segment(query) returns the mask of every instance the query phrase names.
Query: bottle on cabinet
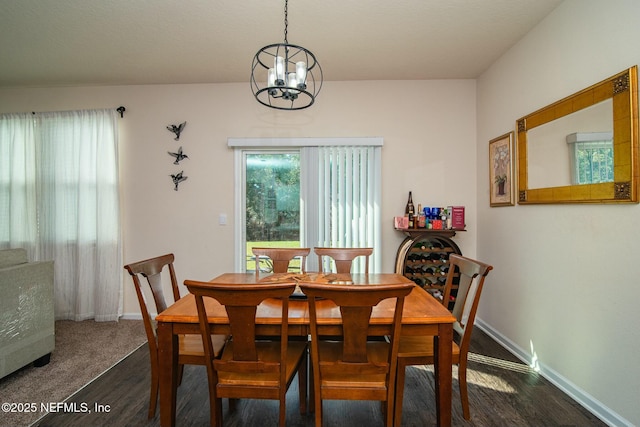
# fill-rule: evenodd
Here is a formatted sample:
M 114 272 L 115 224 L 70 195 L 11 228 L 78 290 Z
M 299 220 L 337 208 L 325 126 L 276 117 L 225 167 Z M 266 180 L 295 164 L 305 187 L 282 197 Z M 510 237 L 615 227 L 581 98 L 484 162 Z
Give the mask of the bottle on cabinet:
M 405 209 L 405 216 L 408 217 L 408 228 L 412 230 L 415 226 L 415 210 L 414 205 L 412 199 L 412 193 L 410 190 L 407 203 Z
M 426 228 L 426 217 L 423 211 L 422 205 L 418 203 L 418 210 L 416 215 L 417 217 L 417 221 L 416 228 L 422 229 Z

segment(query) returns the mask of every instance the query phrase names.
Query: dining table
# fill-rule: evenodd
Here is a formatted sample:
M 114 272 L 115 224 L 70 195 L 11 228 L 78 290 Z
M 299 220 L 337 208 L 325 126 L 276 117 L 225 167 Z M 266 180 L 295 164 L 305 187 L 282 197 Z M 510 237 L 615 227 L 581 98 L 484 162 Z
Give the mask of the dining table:
M 402 320 L 402 334 L 433 337 L 436 348 L 436 396 L 437 426 L 451 426 L 452 368 L 452 346 L 454 317 L 442 304 L 417 284 L 405 299 Z M 175 426 L 178 371 L 178 335 L 183 334 L 200 334 L 200 328 L 194 295 L 187 294 L 156 316 L 158 346 L 159 374 L 160 426 Z M 283 273 L 279 274 L 253 273 L 224 273 L 210 280 L 210 283 L 252 284 L 270 282 L 288 282 L 341 283 L 347 286 L 406 283 L 411 281 L 402 275 L 393 273 L 345 274 L 317 273 Z M 304 295 L 297 288 L 289 299 L 288 319 L 290 336 L 308 337 L 310 320 L 309 307 Z M 267 299 L 259 305 L 256 314 L 256 334 L 263 336 L 278 336 L 281 319 L 281 300 Z M 375 306 L 371 313 L 369 335 L 374 336 L 390 335 L 396 299 L 387 299 Z M 213 299 L 208 298 L 204 301 L 212 334 L 230 334 L 229 320 L 224 307 Z M 317 317 L 319 322 L 335 326 L 335 335 L 342 334 L 339 309 L 331 300 L 317 301 Z

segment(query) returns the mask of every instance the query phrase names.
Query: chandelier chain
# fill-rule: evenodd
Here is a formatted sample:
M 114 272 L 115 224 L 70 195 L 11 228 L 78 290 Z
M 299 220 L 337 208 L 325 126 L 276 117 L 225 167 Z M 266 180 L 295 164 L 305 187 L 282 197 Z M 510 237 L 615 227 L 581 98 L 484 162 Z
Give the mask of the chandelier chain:
M 284 28 L 284 43 L 285 45 L 288 44 L 288 38 L 287 40 L 288 30 L 288 0 L 285 0 L 285 6 L 284 13 L 285 11 Z

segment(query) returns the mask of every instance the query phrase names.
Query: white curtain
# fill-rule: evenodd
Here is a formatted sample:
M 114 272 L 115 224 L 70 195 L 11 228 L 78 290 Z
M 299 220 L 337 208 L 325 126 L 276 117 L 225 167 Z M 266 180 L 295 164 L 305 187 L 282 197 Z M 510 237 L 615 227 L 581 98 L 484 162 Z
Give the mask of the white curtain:
M 57 319 L 81 320 L 94 318 L 98 321 L 117 320 L 121 312 L 122 291 L 120 221 L 118 187 L 117 149 L 118 145 L 117 118 L 116 111 L 110 109 L 47 113 L 32 115 L 3 115 L 0 145 L 3 154 L 10 149 L 16 159 L 24 152 L 24 171 L 14 171 L 9 178 L 11 189 L 18 189 L 20 185 L 14 182 L 24 174 L 27 183 L 22 190 L 11 191 L 7 198 L 9 207 L 5 210 L 3 197 L 3 225 L 17 226 L 21 210 L 29 216 L 30 222 L 18 228 L 25 231 L 12 231 L 8 239 L 3 238 L 1 244 L 11 247 L 23 247 L 32 242 L 22 240 L 22 235 L 28 235 L 31 227 L 36 227 L 35 250 L 31 249 L 32 259 L 55 260 L 55 311 Z M 31 139 L 28 132 L 19 132 L 15 130 L 23 119 L 32 123 Z M 32 185 L 35 189 L 35 197 L 30 196 Z M 18 116 L 16 120 L 5 116 Z M 21 164 L 13 164 L 17 170 Z M 10 212 L 5 219 L 4 212 Z
M 381 247 L 380 242 L 380 197 L 381 147 L 371 146 L 319 146 L 302 148 L 301 170 L 306 168 L 305 180 L 302 184 L 303 189 L 304 215 L 308 220 L 303 228 L 306 241 L 313 246 L 340 247 L 372 247 L 376 249 L 371 257 L 370 268 L 371 272 L 379 272 Z M 364 271 L 364 258 L 357 258 L 354 262 L 352 271 L 356 273 Z M 310 259 L 310 268 L 316 267 L 314 259 Z
M 37 259 L 37 224 L 35 204 L 36 204 L 35 155 L 34 118 L 32 114 L 1 114 L 0 119 L 0 242 L 2 248 L 17 247 L 26 249 L 31 259 Z

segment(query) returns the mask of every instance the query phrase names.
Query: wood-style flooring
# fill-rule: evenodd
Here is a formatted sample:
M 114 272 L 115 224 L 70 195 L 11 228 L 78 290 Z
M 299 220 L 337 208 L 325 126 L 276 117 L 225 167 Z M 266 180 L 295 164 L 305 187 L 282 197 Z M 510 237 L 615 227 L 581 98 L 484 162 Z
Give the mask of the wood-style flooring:
M 477 327 L 473 334 L 468 372 L 469 397 L 472 421 L 464 421 L 459 398 L 456 367 L 454 367 L 453 418 L 453 426 L 536 426 L 607 426 L 605 424 L 508 352 Z M 67 403 L 76 403 L 76 412 L 49 413 L 33 426 L 85 427 L 90 426 L 159 426 L 159 410 L 154 419 L 147 420 L 150 375 L 148 351 L 145 345 L 70 398 Z M 433 372 L 432 367 L 409 367 L 407 373 L 402 426 L 436 426 Z M 178 426 L 208 426 L 209 414 L 207 381 L 204 367 L 186 365 L 182 384 L 178 390 L 176 422 Z M 325 401 L 324 406 L 324 426 L 383 426 L 383 420 L 379 402 L 341 401 Z M 265 427 L 277 425 L 278 405 L 276 401 L 256 400 L 240 400 L 232 413 L 224 401 L 224 426 L 254 426 Z M 314 426 L 313 414 L 300 415 L 297 394 L 297 380 L 294 380 L 287 396 L 287 426 Z M 103 412 L 96 412 L 96 405 L 101 405 Z

